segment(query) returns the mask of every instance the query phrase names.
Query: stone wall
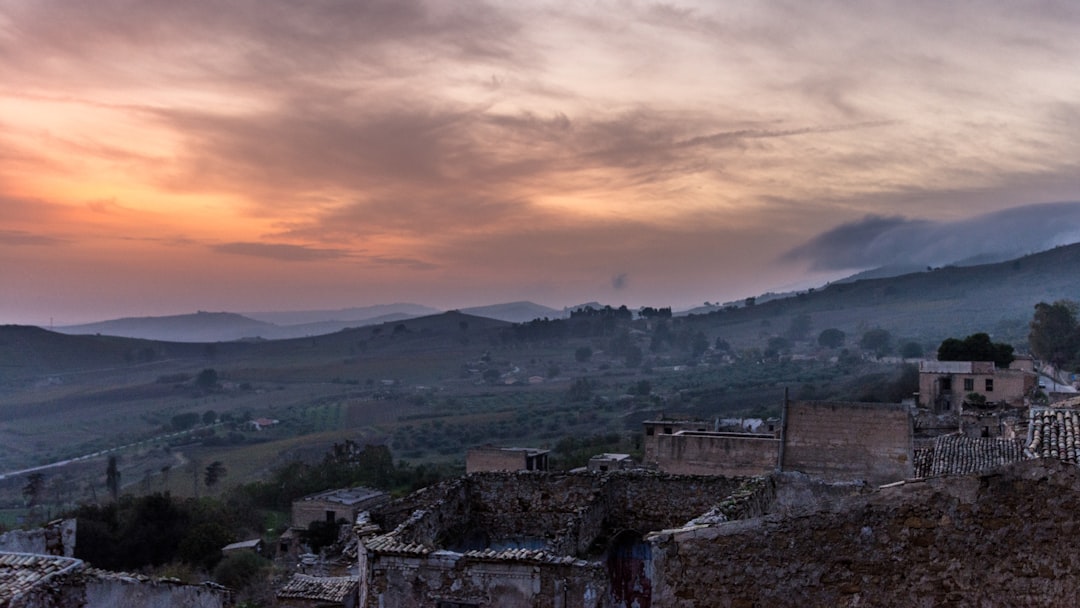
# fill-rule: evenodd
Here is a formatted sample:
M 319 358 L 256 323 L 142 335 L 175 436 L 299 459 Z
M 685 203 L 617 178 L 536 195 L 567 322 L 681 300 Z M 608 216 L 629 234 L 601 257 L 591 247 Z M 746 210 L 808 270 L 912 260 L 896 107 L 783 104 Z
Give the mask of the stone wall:
M 882 489 L 868 496 L 849 498 L 841 509 L 787 517 L 772 516 L 656 535 L 653 539 L 653 606 L 680 608 L 774 606 L 1064 606 L 1080 604 L 1080 591 L 1073 574 L 1080 570 L 1080 552 L 1075 545 L 1075 514 L 1080 508 L 1080 468 L 1050 460 L 1017 462 L 987 475 L 936 479 Z
M 740 433 L 720 433 L 685 431 L 671 435 L 663 434 L 655 436 L 656 448 L 656 462 L 660 470 L 671 474 L 746 476 L 765 475 L 774 471 L 777 465 L 780 441 L 772 436 Z
M 24 553 L 70 557 L 74 556 L 76 537 L 76 519 L 52 521 L 44 527 L 27 530 L 13 530 L 0 535 L 0 551 L 7 552 Z
M 781 468 L 786 471 L 798 471 L 827 480 L 843 481 L 861 479 L 874 483 L 885 483 L 913 477 L 913 423 L 909 408 L 905 405 L 834 402 L 805 402 L 793 401 L 785 405 L 784 438 Z

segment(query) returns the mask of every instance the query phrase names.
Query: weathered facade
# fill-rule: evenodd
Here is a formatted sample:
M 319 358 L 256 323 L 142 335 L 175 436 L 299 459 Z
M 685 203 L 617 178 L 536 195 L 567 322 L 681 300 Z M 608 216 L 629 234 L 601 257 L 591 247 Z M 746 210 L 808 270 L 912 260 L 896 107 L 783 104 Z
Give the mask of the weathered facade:
M 651 593 L 651 547 L 642 539 L 647 532 L 680 526 L 696 518 L 715 521 L 763 513 L 772 488 L 766 480 L 676 476 L 645 472 L 604 474 L 478 474 L 435 486 L 385 508 L 382 525 L 391 531 L 380 533 L 365 523 L 360 554 L 360 606 L 392 608 L 497 607 L 604 608 L 633 605 L 649 608 Z
M 655 462 L 660 471 L 675 474 L 749 476 L 769 474 L 777 468 L 781 440 L 769 434 L 731 433 L 692 431 L 680 431 L 674 434 L 660 434 L 655 436 Z
M 783 417 L 778 432 L 771 434 L 722 432 L 702 430 L 709 425 L 703 421 L 645 421 L 645 462 L 664 472 L 676 474 L 744 476 L 765 475 L 777 470 L 796 471 L 831 481 L 847 481 L 862 480 L 879 483 L 901 480 L 912 475 L 914 425 L 909 406 L 897 404 L 799 401 L 785 401 Z
M 136 606 L 148 608 L 169 608 L 180 606 L 187 608 L 221 608 L 232 604 L 231 594 L 224 588 L 213 584 L 189 585 L 170 580 L 157 579 L 131 574 L 108 572 L 87 567 L 83 561 L 75 558 L 49 555 L 14 553 L 0 553 L 0 608 L 113 608 L 127 606 Z
M 923 361 L 919 363 L 919 405 L 937 412 L 958 411 L 966 396 L 972 394 L 980 395 L 989 403 L 1002 403 L 1017 407 L 1024 406 L 1024 397 L 1030 394 L 1037 386 L 1037 375 L 1029 369 L 1030 360 L 1017 360 L 1015 368 L 997 369 L 993 362 Z
M 544 450 L 531 448 L 483 446 L 474 448 L 468 450 L 466 456 L 466 473 L 483 472 L 514 471 L 546 471 L 548 467 L 548 450 Z
M 910 409 L 907 405 L 868 403 L 793 401 L 785 404 L 780 466 L 783 471 L 797 471 L 829 481 L 865 480 L 871 483 L 886 483 L 913 477 L 913 421 Z
M 389 494 L 381 491 L 362 487 L 332 490 L 306 496 L 293 502 L 292 507 L 292 526 L 306 529 L 312 522 L 319 521 L 333 523 L 343 519 L 350 523 L 354 521 L 359 513 L 372 508 L 390 500 Z

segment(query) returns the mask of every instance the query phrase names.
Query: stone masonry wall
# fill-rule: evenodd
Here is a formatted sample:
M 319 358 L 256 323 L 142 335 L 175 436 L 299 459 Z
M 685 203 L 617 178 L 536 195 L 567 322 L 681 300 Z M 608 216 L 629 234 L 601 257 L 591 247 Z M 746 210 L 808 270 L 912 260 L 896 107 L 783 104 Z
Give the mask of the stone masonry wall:
M 886 483 L 913 477 L 913 424 L 909 409 L 903 405 L 832 402 L 802 402 L 794 401 L 787 404 L 782 469 L 786 471 L 798 471 L 827 480 L 844 481 L 862 479 L 874 483 Z
M 1043 460 L 1013 464 L 989 474 L 935 479 L 882 489 L 868 496 L 854 496 L 833 510 L 788 517 L 770 516 L 653 536 L 654 573 L 652 605 L 678 608 L 774 606 L 1080 606 L 1080 588 L 1075 583 L 1075 572 L 1080 571 L 1080 550 L 1074 540 L 1080 528 L 1074 516 L 1080 509 L 1080 468 L 1055 461 Z
M 679 434 L 656 436 L 656 460 L 660 470 L 672 474 L 744 476 L 769 474 L 777 468 L 780 441 L 774 438 L 741 434 L 724 434 L 687 432 Z

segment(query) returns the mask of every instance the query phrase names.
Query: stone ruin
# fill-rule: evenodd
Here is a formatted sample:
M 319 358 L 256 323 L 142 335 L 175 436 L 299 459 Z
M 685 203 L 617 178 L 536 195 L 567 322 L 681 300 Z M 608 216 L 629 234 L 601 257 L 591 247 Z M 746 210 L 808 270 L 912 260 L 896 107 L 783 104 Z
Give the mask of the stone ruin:
M 360 606 L 458 608 L 489 606 L 536 606 L 596 608 L 611 606 L 649 606 L 652 589 L 650 533 L 759 515 L 772 503 L 772 482 L 767 478 L 692 477 L 640 472 L 562 474 L 534 473 L 477 473 L 429 488 L 371 514 L 356 527 L 364 548 L 360 553 Z

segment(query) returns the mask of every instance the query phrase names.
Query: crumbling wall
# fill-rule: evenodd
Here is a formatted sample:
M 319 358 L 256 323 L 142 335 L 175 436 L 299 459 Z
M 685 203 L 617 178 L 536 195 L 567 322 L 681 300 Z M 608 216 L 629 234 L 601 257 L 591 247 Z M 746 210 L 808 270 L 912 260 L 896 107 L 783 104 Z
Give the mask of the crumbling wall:
M 504 607 L 563 608 L 601 608 L 606 606 L 607 580 L 602 566 L 573 560 L 568 563 L 544 563 L 537 560 L 485 559 L 448 552 L 436 552 L 423 556 L 400 556 L 380 555 L 372 562 L 368 593 L 361 598 L 361 606 L 385 608 L 437 608 L 442 601 L 488 608 Z
M 76 538 L 76 519 L 68 519 L 51 522 L 44 527 L 27 530 L 13 530 L 0 535 L 0 551 L 7 552 L 74 557 Z
M 687 432 L 670 435 L 662 434 L 655 437 L 656 447 L 656 462 L 661 471 L 674 474 L 744 476 L 763 475 L 771 473 L 777 467 L 780 443 L 778 439 L 768 436 L 728 433 Z
M 653 605 L 668 608 L 748 606 L 970 606 L 1063 606 L 1080 604 L 1080 591 L 1073 574 L 1080 569 L 1080 554 L 1075 545 L 1075 514 L 1080 507 L 1080 468 L 1051 460 L 1019 462 L 986 475 L 936 479 L 879 490 L 871 495 L 849 499 L 843 509 L 786 517 L 774 516 L 660 534 L 653 536 Z
M 784 442 L 781 467 L 786 471 L 798 471 L 832 481 L 862 479 L 874 483 L 886 483 L 913 477 L 913 423 L 909 408 L 903 405 L 836 402 L 795 402 L 785 405 Z
M 630 474 L 617 474 L 612 477 L 610 484 L 616 496 L 614 502 L 619 506 L 609 512 L 609 526 L 614 529 L 632 529 L 642 533 L 681 526 L 690 520 L 701 515 L 725 499 L 740 487 L 746 479 L 708 476 L 679 476 L 651 473 L 634 473 Z
M 223 588 L 209 585 L 190 585 L 164 580 L 153 580 L 143 577 L 110 574 L 98 576 L 86 576 L 84 592 L 85 602 L 83 608 L 112 608 L 124 606 L 138 606 L 142 608 L 171 608 L 179 606 L 187 608 L 221 608 L 232 604 L 229 592 Z

